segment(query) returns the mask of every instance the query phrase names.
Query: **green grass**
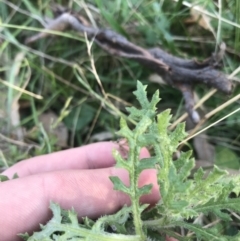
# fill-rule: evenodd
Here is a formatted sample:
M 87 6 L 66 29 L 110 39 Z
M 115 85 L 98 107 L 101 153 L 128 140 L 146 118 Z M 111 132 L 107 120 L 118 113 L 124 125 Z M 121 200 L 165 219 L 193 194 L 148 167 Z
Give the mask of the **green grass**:
M 56 3 L 70 7 L 86 16 L 90 23 L 99 27 L 110 28 L 123 35 L 136 44 L 147 48 L 159 46 L 163 49 L 177 56 L 202 60 L 209 56 L 215 51 L 216 43 L 223 41 L 227 44 L 227 51 L 224 60 L 223 71 L 229 75 L 239 67 L 239 32 L 240 16 L 238 1 L 219 0 L 214 2 L 206 0 L 196 1 L 207 16 L 211 18 L 211 25 L 216 34 L 216 39 L 211 32 L 201 27 L 197 22 L 189 24 L 186 20 L 190 17 L 190 5 L 192 1 L 121 0 L 63 1 L 31 1 L 27 0 L 13 1 L 0 0 L 1 21 L 0 28 L 0 52 L 1 56 L 0 65 L 0 78 L 10 84 L 13 84 L 42 97 L 41 99 L 0 84 L 1 96 L 1 110 L 6 112 L 0 126 L 5 130 L 6 122 L 8 127 L 2 135 L 12 140 L 16 131 L 16 127 L 11 126 L 9 114 L 14 100 L 20 93 L 20 125 L 27 131 L 21 143 L 25 143 L 23 147 L 8 141 L 0 141 L 2 153 L 0 157 L 0 165 L 5 166 L 28 157 L 55 151 L 61 149 L 56 144 L 56 138 L 50 135 L 41 126 L 39 119 L 40 114 L 52 111 L 59 117 L 55 124 L 63 121 L 69 132 L 68 143 L 70 147 L 82 145 L 91 142 L 91 137 L 102 132 L 108 132 L 116 139 L 114 132 L 118 129 L 119 117 L 125 114 L 125 106 L 136 103 L 131 92 L 135 89 L 137 79 L 149 86 L 148 90 L 151 95 L 159 87 L 162 100 L 158 110 L 172 108 L 173 120 L 177 120 L 185 112 L 181 94 L 170 86 L 148 82 L 151 71 L 133 61 L 117 58 L 109 55 L 94 44 L 91 49 L 91 57 L 88 53 L 85 38 L 71 31 L 59 34 L 53 38 L 42 39 L 29 46 L 24 45 L 24 40 L 41 29 L 44 16 L 53 17 L 49 4 Z M 240 113 L 238 112 L 210 128 L 205 132 L 208 136 L 209 141 L 216 146 L 216 153 L 219 157 L 226 145 L 236 158 L 235 162 L 240 163 L 239 135 L 240 131 L 239 118 Z M 224 96 L 220 93 L 216 93 L 204 102 L 204 110 L 205 114 L 215 109 L 229 99 L 239 94 L 239 75 L 238 71 L 233 80 L 235 87 L 232 96 Z M 233 103 L 219 111 L 202 125 L 201 129 L 217 121 L 239 107 L 239 99 Z M 195 92 L 200 99 L 211 91 L 205 86 L 198 86 Z M 20 52 L 24 56 L 20 62 L 15 61 Z M 92 72 L 91 58 L 96 69 L 96 73 Z M 218 4 L 222 4 L 222 10 L 217 9 Z M 23 102 L 27 107 L 23 108 Z

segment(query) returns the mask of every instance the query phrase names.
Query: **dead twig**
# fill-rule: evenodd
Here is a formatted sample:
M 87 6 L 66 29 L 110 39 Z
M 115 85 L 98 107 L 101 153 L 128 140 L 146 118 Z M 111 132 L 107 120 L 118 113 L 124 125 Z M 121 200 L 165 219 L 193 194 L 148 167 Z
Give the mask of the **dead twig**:
M 230 94 L 233 86 L 224 73 L 221 72 L 216 69 L 224 55 L 224 45 L 221 45 L 220 52 L 201 62 L 194 60 L 187 60 L 171 55 L 159 48 L 145 49 L 129 41 L 123 36 L 109 29 L 99 29 L 90 26 L 84 18 L 70 11 L 65 10 L 62 8 L 56 12 L 56 18 L 48 25 L 47 30 L 62 31 L 70 28 L 82 34 L 85 33 L 87 37 L 91 39 L 103 49 L 112 55 L 126 58 L 134 60 L 142 64 L 156 72 L 163 77 L 164 81 L 181 91 L 185 101 L 185 107 L 189 115 L 194 123 L 198 123 L 200 118 L 197 112 L 194 108 L 193 90 L 195 85 L 200 84 L 204 84 L 214 88 L 226 94 Z M 28 44 L 50 35 L 49 31 L 47 32 L 42 32 L 27 39 L 25 43 Z

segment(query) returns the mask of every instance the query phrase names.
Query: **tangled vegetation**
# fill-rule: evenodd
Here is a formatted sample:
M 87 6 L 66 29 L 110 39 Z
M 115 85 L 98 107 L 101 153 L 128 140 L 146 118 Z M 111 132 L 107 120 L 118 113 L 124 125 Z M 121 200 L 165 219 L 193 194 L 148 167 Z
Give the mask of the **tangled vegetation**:
M 240 1 L 220 0 L 216 1 L 202 0 L 183 1 L 179 0 L 160 1 L 138 0 L 73 0 L 69 1 L 61 0 L 34 1 L 26 0 L 0 0 L 0 152 L 0 171 L 26 158 L 103 140 L 115 140 L 121 136 L 127 139 L 131 153 L 137 151 L 143 146 L 151 148 L 153 156 L 148 161 L 141 162 L 135 157 L 129 155 L 129 160 L 124 160 L 116 153 L 117 166 L 122 166 L 132 174 L 131 186 L 125 187 L 118 178 L 111 177 L 116 189 L 128 193 L 132 201 L 133 207 L 125 207 L 117 214 L 100 218 L 94 222 L 86 218 L 84 224 L 79 224 L 73 211 L 67 213 L 55 204 L 51 204 L 54 216 L 41 232 L 28 239 L 45 240 L 42 235 L 48 235 L 46 240 L 84 239 L 91 240 L 110 237 L 122 240 L 159 240 L 159 233 L 183 240 L 238 240 L 239 219 L 238 188 L 238 177 L 232 174 L 237 174 L 240 167 L 239 132 L 239 95 Z M 214 69 L 214 74 L 221 73 L 223 82 L 210 78 L 212 90 L 204 83 L 193 87 L 190 83 L 178 85 L 172 82 L 171 73 L 160 76 L 161 72 L 139 60 L 139 53 L 146 58 L 157 58 L 161 63 L 161 56 L 155 56 L 151 50 L 155 46 L 179 60 L 190 60 L 183 63 L 196 69 L 200 66 Z M 67 10 L 70 15 L 79 18 L 86 26 L 96 29 L 109 29 L 136 45 L 128 54 L 125 48 L 117 54 L 113 44 L 103 37 L 103 42 L 84 31 L 80 35 L 73 29 L 50 29 L 51 23 Z M 139 197 L 150 190 L 149 186 L 139 189 L 136 184 L 141 170 L 151 167 L 157 168 L 162 199 L 157 206 L 148 212 L 143 211 L 147 208 L 138 204 Z M 138 80 L 148 85 L 148 95 L 154 98 L 148 103 L 145 88 L 138 82 L 137 99 L 131 96 Z M 76 228 L 76 234 L 67 232 L 69 225 Z M 158 105 L 158 94 L 153 94 L 159 88 L 162 100 Z M 116 134 L 119 118 L 121 118 L 121 130 Z M 191 159 L 189 149 L 193 150 L 196 162 Z M 39 37 L 32 41 L 34 36 L 38 36 L 47 32 L 46 38 Z M 224 95 L 216 91 L 223 85 Z M 134 108 L 139 100 L 142 109 Z M 181 123 L 187 119 L 186 130 Z M 171 123 L 168 109 L 172 109 Z M 219 168 L 227 169 L 229 176 Z M 112 48 L 106 52 L 106 45 Z M 165 58 L 163 64 L 169 64 Z M 204 174 L 206 169 L 212 172 Z M 129 224 L 132 229 L 126 229 Z M 134 51 L 141 47 L 141 51 Z

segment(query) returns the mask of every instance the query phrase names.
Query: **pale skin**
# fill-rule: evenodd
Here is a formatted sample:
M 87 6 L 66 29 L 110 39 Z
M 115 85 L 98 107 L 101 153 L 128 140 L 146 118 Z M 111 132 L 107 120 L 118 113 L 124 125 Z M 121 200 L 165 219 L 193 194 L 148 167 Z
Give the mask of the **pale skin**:
M 55 153 L 36 157 L 20 162 L 8 169 L 2 174 L 11 178 L 16 172 L 20 178 L 5 182 L 0 183 L 0 235 L 2 241 L 15 241 L 22 240 L 16 235 L 19 233 L 31 232 L 39 229 L 39 223 L 45 224 L 51 217 L 51 212 L 49 208 L 50 201 L 57 202 L 63 209 L 70 209 L 73 207 L 78 214 L 79 218 L 87 216 L 91 218 L 96 218 L 102 215 L 111 214 L 117 211 L 125 204 L 130 205 L 130 200 L 126 195 L 120 192 L 113 190 L 113 185 L 108 176 L 119 176 L 127 186 L 128 182 L 128 175 L 125 170 L 114 167 L 115 162 L 112 153 L 113 148 L 120 149 L 118 144 L 111 142 L 101 142 L 81 147 Z M 146 170 L 142 172 L 139 181 L 139 186 L 151 183 L 153 186 L 151 193 L 142 197 L 140 201 L 154 205 L 160 199 L 159 188 L 157 182 L 155 170 Z M 145 148 L 141 152 L 141 158 L 148 157 L 149 153 Z M 175 241 L 176 239 L 170 238 L 166 238 L 167 241 Z

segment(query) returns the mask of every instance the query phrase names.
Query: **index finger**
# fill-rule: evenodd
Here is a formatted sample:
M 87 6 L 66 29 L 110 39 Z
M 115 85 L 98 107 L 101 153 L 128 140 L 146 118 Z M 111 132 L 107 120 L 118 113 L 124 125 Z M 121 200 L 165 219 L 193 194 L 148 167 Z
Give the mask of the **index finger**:
M 121 152 L 121 148 L 120 148 L 118 143 L 110 142 L 99 142 L 80 147 L 62 151 L 40 156 L 35 157 L 18 163 L 6 170 L 2 174 L 12 178 L 16 172 L 20 178 L 21 177 L 32 175 L 39 173 L 55 171 L 63 170 L 80 169 L 94 169 L 110 167 L 114 165 L 115 161 L 112 154 L 113 150 L 116 149 Z M 141 158 L 150 157 L 146 148 L 141 151 Z

